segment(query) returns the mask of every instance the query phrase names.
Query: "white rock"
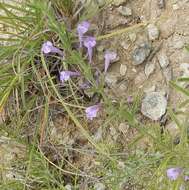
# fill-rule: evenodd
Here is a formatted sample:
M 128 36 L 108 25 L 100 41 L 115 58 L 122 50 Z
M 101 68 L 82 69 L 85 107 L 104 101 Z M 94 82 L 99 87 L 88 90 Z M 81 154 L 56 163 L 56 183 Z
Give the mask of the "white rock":
M 125 64 L 121 64 L 120 67 L 120 74 L 121 76 L 125 76 L 125 75 L 127 71 L 127 66 Z
M 147 63 L 145 66 L 145 74 L 147 77 L 147 78 L 154 72 L 155 68 L 155 63 L 151 62 L 153 63 Z
M 121 6 L 117 8 L 118 11 L 121 15 L 126 16 L 131 16 L 132 15 L 132 11 L 129 7 L 123 6 Z
M 132 32 L 133 33 L 129 33 L 129 38 L 131 42 L 135 42 L 136 38 L 137 38 L 136 33 Z
M 165 68 L 166 67 L 169 65 L 169 60 L 167 56 L 164 52 L 160 52 L 157 57 L 158 57 L 159 65 L 160 63 L 161 68 Z
M 126 123 L 120 123 L 119 127 L 118 128 L 121 133 L 126 134 L 127 134 L 127 133 L 129 129 L 129 125 Z
M 94 190 L 105 190 L 106 187 L 105 186 L 103 183 L 95 183 L 94 188 Z
M 114 128 L 116 127 L 110 127 L 110 133 L 112 137 L 116 142 L 117 139 L 119 134 L 118 133 L 116 129 Z
M 159 35 L 159 31 L 157 27 L 153 24 L 149 24 L 147 27 L 149 39 L 151 40 L 155 40 L 158 39 Z
M 182 74 L 181 73 L 181 77 L 189 77 L 189 63 L 181 63 L 180 66 L 180 70 Z M 184 87 L 187 85 L 187 82 L 180 82 L 180 85 Z
M 113 0 L 112 4 L 116 6 L 118 6 L 125 2 L 125 0 Z
M 151 119 L 155 121 L 159 120 L 165 113 L 166 112 L 167 104 L 167 100 L 161 93 L 157 92 L 150 92 L 152 93 L 148 93 L 142 101 L 142 103 L 141 110 L 142 114 Z
M 65 187 L 65 190 L 72 190 L 72 186 L 69 184 L 68 183 Z
M 125 41 L 121 41 L 120 44 L 126 51 L 130 46 L 130 45 L 127 41 L 123 40 Z
M 179 8 L 178 4 L 173 4 L 173 10 L 178 10 Z

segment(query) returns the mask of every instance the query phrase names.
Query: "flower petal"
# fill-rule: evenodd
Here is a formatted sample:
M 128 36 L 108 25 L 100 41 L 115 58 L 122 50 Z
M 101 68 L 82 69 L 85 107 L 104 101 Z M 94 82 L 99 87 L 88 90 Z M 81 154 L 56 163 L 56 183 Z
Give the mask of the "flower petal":
M 117 53 L 109 51 L 108 49 L 105 53 L 104 57 L 105 59 L 105 63 L 104 72 L 106 73 L 109 67 L 111 62 L 115 61 L 117 57 Z
M 77 27 L 78 37 L 79 35 L 80 49 L 82 47 L 83 37 L 84 34 L 89 30 L 90 24 L 88 21 L 85 21 L 81 22 L 80 25 L 79 23 Z
M 95 47 L 96 43 L 96 39 L 95 38 L 91 36 L 87 36 L 84 40 L 84 46 L 87 48 L 89 60 L 90 64 L 92 61 L 93 48 Z
M 80 76 L 80 73 L 79 72 L 67 71 L 61 71 L 60 74 L 60 81 L 63 82 L 64 82 L 70 79 L 70 77 L 75 76 Z
M 64 56 L 63 52 L 58 48 L 54 47 L 52 43 L 53 42 L 47 41 L 43 43 L 41 50 L 44 54 L 54 53 L 58 53 L 59 55 Z
M 183 170 L 181 168 L 177 167 L 178 168 L 171 168 L 167 169 L 167 177 L 171 180 L 175 180 L 179 177 Z
M 45 42 L 44 42 L 42 46 L 41 51 L 46 54 L 50 53 L 53 46 L 52 42 L 48 41 L 47 41 Z
M 94 120 L 92 119 L 98 116 L 97 115 L 100 109 L 100 104 L 96 104 L 98 105 L 94 105 L 86 108 L 85 113 L 86 113 L 86 117 L 90 120 Z
M 84 34 L 89 30 L 90 24 L 88 21 L 82 21 L 82 22 L 78 24 L 77 28 L 77 32 L 81 34 L 81 33 Z

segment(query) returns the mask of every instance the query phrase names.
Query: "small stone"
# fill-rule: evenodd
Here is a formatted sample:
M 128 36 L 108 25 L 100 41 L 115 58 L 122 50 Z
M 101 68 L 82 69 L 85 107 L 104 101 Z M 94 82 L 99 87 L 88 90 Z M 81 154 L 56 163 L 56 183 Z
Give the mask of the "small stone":
M 168 124 L 168 126 L 167 124 L 165 128 L 169 133 L 172 137 L 176 137 L 179 133 L 180 132 L 179 128 L 175 122 L 172 122 Z
M 181 73 L 181 77 L 185 78 L 183 77 L 189 77 L 189 63 L 181 63 L 180 65 L 180 69 L 179 67 Z M 188 84 L 188 82 L 179 82 L 179 83 L 182 87 L 186 87 Z
M 126 41 L 121 41 L 120 44 L 126 51 L 130 46 L 130 44 Z
M 173 4 L 173 10 L 178 10 L 179 8 L 178 4 Z
M 189 77 L 189 63 L 181 63 L 180 66 L 180 71 L 182 72 L 181 76 L 184 77 Z
M 112 5 L 119 6 L 125 2 L 125 0 L 113 0 Z
M 97 2 L 99 6 L 100 7 L 104 6 L 106 4 L 106 0 L 97 0 Z
M 128 35 L 131 42 L 135 42 L 136 38 L 137 38 L 136 33 L 132 32 L 134 33 L 129 33 L 129 35 Z
M 118 165 L 119 169 L 125 169 L 125 163 L 122 161 L 118 161 Z
M 147 77 L 147 78 L 154 72 L 155 68 L 155 63 L 151 62 L 153 63 L 147 63 L 145 66 L 145 74 Z
M 137 73 L 137 70 L 134 68 L 132 68 L 132 72 Z
M 119 85 L 119 90 L 123 92 L 127 90 L 128 88 L 127 82 L 126 84 L 125 81 Z
M 127 134 L 127 133 L 129 129 L 129 125 L 126 123 L 120 123 L 119 127 L 118 128 L 121 133 L 126 134 Z
M 150 92 L 152 93 L 148 93 L 142 101 L 142 105 L 141 110 L 142 114 L 151 119 L 155 121 L 159 120 L 165 113 L 166 111 L 167 106 L 167 102 L 166 98 L 161 94 L 163 93 L 155 92 Z
M 118 11 L 121 15 L 126 16 L 131 16 L 132 15 L 132 11 L 129 7 L 123 6 L 119 6 L 121 7 L 117 8 Z
M 94 190 L 105 190 L 106 188 L 104 184 L 99 182 L 100 183 L 95 183 L 94 188 Z
M 72 186 L 69 184 L 68 183 L 65 187 L 64 186 L 65 190 L 72 190 Z
M 153 24 L 149 24 L 147 27 L 149 39 L 151 40 L 155 40 L 158 39 L 159 35 L 159 31 L 157 27 Z
M 144 91 L 146 93 L 155 92 L 156 88 L 156 87 L 157 86 L 153 85 L 149 88 L 145 88 Z
M 171 67 L 167 67 L 163 69 L 163 73 L 167 83 L 172 80 L 172 75 L 173 75 Z
M 169 64 L 169 60 L 167 56 L 164 52 L 160 52 L 162 53 L 159 53 L 157 57 L 158 57 L 159 65 L 160 63 L 161 68 L 164 68 L 168 66 Z
M 151 48 L 149 44 L 147 43 L 143 43 L 137 47 L 134 51 L 132 56 L 133 60 L 133 64 L 135 65 L 139 65 L 143 63 L 149 55 L 151 50 Z
M 121 64 L 120 67 L 120 74 L 121 76 L 125 76 L 125 75 L 127 71 L 127 66 L 125 64 Z
M 110 134 L 112 137 L 114 141 L 116 141 L 119 135 L 116 129 L 114 128 L 116 127 L 110 127 Z
M 135 85 L 139 86 L 143 85 L 144 82 L 147 78 L 144 72 L 140 72 L 140 74 L 139 72 L 135 79 Z
M 118 80 L 118 76 L 116 74 L 112 73 L 106 73 L 105 80 L 106 83 L 110 86 L 115 86 Z

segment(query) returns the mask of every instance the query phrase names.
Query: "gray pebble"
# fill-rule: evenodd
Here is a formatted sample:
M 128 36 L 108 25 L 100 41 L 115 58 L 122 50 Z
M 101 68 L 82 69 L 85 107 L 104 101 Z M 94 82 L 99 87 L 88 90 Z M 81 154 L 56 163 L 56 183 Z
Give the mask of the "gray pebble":
M 169 60 L 167 56 L 164 52 L 160 52 L 157 57 L 160 65 L 162 69 L 163 68 L 164 68 L 168 66 L 169 64 Z
M 145 74 L 147 77 L 147 78 L 154 72 L 155 68 L 155 63 L 151 62 L 153 63 L 149 62 L 151 63 L 147 63 L 145 66 Z
M 167 99 L 161 94 L 163 93 L 157 92 L 150 92 L 152 93 L 148 93 L 142 101 L 142 105 L 141 110 L 142 114 L 151 119 L 155 121 L 159 120 L 165 113 L 166 112 L 167 104 Z
M 159 31 L 157 27 L 153 24 L 149 24 L 147 27 L 149 40 L 154 40 L 158 39 L 159 35 Z
M 173 76 L 172 68 L 171 67 L 167 67 L 163 69 L 163 74 L 165 78 L 167 83 L 172 80 Z
M 94 186 L 94 190 L 105 190 L 106 187 L 105 186 L 103 183 L 96 183 Z
M 118 11 L 121 15 L 126 16 L 131 16 L 132 15 L 132 11 L 129 7 L 123 6 L 119 6 L 121 7 L 117 8 Z
M 151 48 L 149 44 L 147 43 L 143 43 L 137 47 L 134 51 L 132 56 L 133 60 L 133 64 L 135 65 L 139 65 L 143 63 L 149 55 L 151 50 Z

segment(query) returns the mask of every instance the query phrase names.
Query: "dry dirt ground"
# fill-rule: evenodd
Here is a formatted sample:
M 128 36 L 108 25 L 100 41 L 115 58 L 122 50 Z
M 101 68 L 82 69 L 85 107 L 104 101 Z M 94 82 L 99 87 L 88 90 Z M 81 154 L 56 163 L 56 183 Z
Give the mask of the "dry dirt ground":
M 126 98 L 130 95 L 135 95 L 139 92 L 144 93 L 144 96 L 151 92 L 156 91 L 165 95 L 169 106 L 176 109 L 179 103 L 185 100 L 184 96 L 178 93 L 169 86 L 169 81 L 177 79 L 179 77 L 188 77 L 188 70 L 189 56 L 188 52 L 185 48 L 189 42 L 189 0 L 169 0 L 165 1 L 161 0 L 142 0 L 138 1 L 132 0 L 134 1 L 121 1 L 112 7 L 106 9 L 101 16 L 104 21 L 105 33 L 107 33 L 130 26 L 137 24 L 144 23 L 148 24 L 148 26 L 139 27 L 129 32 L 120 34 L 106 40 L 101 41 L 100 48 L 97 47 L 98 55 L 97 59 L 100 63 L 102 49 L 111 49 L 117 52 L 119 56 L 119 60 L 117 62 L 113 63 L 106 77 L 111 86 L 112 90 L 107 90 L 108 95 L 112 94 L 113 99 L 117 99 Z M 142 45 L 140 44 L 145 44 L 151 48 L 149 55 L 142 64 L 136 65 L 133 56 L 136 49 Z M 131 12 L 125 10 L 129 16 L 123 16 L 119 11 L 121 6 L 129 8 Z M 180 84 L 186 87 L 184 83 Z M 182 111 L 186 111 L 185 107 Z

